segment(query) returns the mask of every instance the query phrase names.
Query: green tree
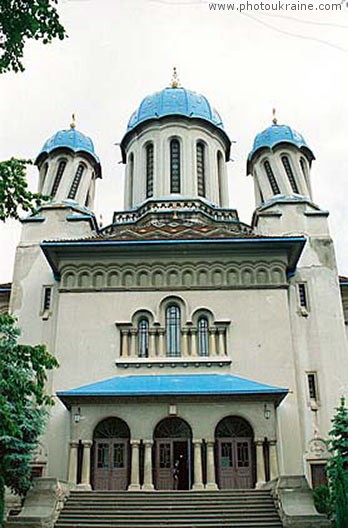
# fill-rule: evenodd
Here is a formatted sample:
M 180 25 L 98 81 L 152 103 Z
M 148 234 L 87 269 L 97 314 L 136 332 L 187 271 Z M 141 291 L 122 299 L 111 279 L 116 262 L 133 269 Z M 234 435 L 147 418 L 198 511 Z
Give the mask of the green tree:
M 11 70 L 17 72 L 25 70 L 22 61 L 25 42 L 29 39 L 41 40 L 45 44 L 50 43 L 54 38 L 64 39 L 66 36 L 65 28 L 60 23 L 56 7 L 58 0 L 0 0 L 0 74 Z
M 11 158 L 10 160 L 0 162 L 0 220 L 5 221 L 6 218 L 18 218 L 20 209 L 26 211 L 30 210 L 32 211 L 44 201 L 49 198 L 36 193 L 29 192 L 26 176 L 26 167 L 32 163 L 30 160 L 27 160 Z
M 31 346 L 17 343 L 20 333 L 14 317 L 8 314 L 0 315 L 0 526 L 3 526 L 5 485 L 9 487 L 12 491 L 18 494 L 24 494 L 30 486 L 30 463 L 46 421 L 49 406 L 53 404 L 53 398 L 45 393 L 45 387 L 48 371 L 58 366 L 57 360 L 49 353 L 44 345 Z
M 341 397 L 340 406 L 336 409 L 336 413 L 332 421 L 332 428 L 330 432 L 330 445 L 329 450 L 332 456 L 328 464 L 327 469 L 334 522 L 335 528 L 348 528 L 348 409 L 345 404 L 345 398 Z

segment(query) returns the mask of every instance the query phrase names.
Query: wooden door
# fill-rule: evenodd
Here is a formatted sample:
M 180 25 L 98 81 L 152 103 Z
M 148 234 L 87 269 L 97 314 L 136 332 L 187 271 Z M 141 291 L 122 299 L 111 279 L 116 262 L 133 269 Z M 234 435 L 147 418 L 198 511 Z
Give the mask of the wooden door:
M 219 485 L 220 489 L 236 489 L 251 488 L 253 484 L 252 481 L 252 461 L 251 438 L 217 438 L 217 455 L 218 475 Z
M 156 489 L 161 490 L 172 490 L 174 487 L 173 471 L 174 465 L 174 457 L 173 440 L 169 439 L 163 440 L 156 440 Z
M 94 489 L 99 490 L 123 490 L 127 489 L 128 485 L 129 448 L 127 440 L 123 439 L 111 438 L 113 439 L 103 439 L 95 441 L 94 464 Z

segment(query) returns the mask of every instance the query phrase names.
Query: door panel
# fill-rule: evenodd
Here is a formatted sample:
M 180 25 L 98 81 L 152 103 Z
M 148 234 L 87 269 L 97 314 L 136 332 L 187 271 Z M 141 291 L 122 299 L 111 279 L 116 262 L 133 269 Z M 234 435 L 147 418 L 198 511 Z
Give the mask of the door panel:
M 251 438 L 217 438 L 217 456 L 218 478 L 220 489 L 233 489 L 250 488 L 253 486 L 252 477 Z
M 125 490 L 128 486 L 128 468 L 129 452 L 128 441 L 124 439 L 105 439 L 101 440 L 96 440 L 95 445 L 94 485 L 94 489 L 99 490 Z
M 191 483 L 190 473 L 189 448 L 189 441 L 185 439 L 158 439 L 156 442 L 156 489 L 161 490 L 171 490 L 175 489 L 174 480 L 174 466 L 177 461 L 177 490 L 185 490 L 190 489 Z

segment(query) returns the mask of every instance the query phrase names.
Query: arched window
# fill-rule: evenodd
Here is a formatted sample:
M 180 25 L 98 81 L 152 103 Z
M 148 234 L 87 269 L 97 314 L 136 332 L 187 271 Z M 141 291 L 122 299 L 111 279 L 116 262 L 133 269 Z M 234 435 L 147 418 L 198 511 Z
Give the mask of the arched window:
M 198 195 L 202 197 L 206 197 L 206 193 L 205 170 L 205 146 L 202 142 L 198 142 L 196 148 L 196 161 L 197 179 L 197 183 Z
M 217 166 L 218 176 L 219 196 L 219 205 L 222 206 L 223 200 L 223 156 L 220 150 L 217 154 Z
M 181 161 L 180 142 L 176 139 L 170 140 L 170 193 L 181 193 L 181 172 L 180 174 L 181 169 L 180 164 L 181 166 Z
M 146 197 L 148 198 L 153 196 L 154 174 L 154 147 L 152 143 L 148 143 L 146 147 Z
M 172 304 L 167 307 L 166 312 L 166 327 L 167 349 L 167 356 L 181 356 L 181 344 L 180 340 L 181 336 L 181 317 L 179 305 Z
M 280 194 L 280 190 L 276 180 L 272 169 L 270 164 L 268 160 L 267 159 L 264 163 L 264 167 L 270 184 L 274 195 Z
M 65 169 L 67 163 L 66 160 L 61 160 L 59 163 L 54 181 L 51 192 L 51 197 L 55 197 Z
M 308 192 L 310 192 L 310 187 L 308 173 L 308 167 L 306 162 L 304 158 L 300 158 L 300 164 L 303 175 L 306 183 Z
M 149 322 L 147 318 L 143 318 L 139 320 L 137 328 L 138 332 L 138 357 L 148 357 L 149 345 Z
M 200 317 L 198 321 L 198 326 L 197 324 L 198 332 L 198 354 L 201 356 L 209 356 L 209 328 L 208 319 L 205 317 Z
M 81 163 L 80 162 L 76 171 L 73 182 L 70 189 L 68 196 L 68 199 L 75 199 L 76 195 L 82 176 L 85 169 L 85 166 Z
M 297 185 L 290 162 L 288 156 L 282 156 L 281 159 L 283 165 L 287 175 L 289 181 L 293 192 L 297 194 L 299 194 L 298 186 Z
M 133 189 L 134 169 L 134 155 L 135 154 L 131 153 L 128 160 L 129 166 L 129 174 L 128 179 L 129 177 L 128 186 L 128 200 L 129 206 L 131 206 L 133 202 Z

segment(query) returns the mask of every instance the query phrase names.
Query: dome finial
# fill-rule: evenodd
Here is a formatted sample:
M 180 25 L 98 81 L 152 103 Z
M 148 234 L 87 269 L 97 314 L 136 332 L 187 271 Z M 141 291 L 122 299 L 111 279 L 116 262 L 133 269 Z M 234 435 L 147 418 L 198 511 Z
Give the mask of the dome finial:
M 70 125 L 71 130 L 72 129 L 75 129 L 76 128 L 75 113 L 73 113 L 72 116 L 72 121 Z
M 173 71 L 171 83 L 171 88 L 176 88 L 180 87 L 180 83 L 176 67 L 173 67 Z
M 272 110 L 273 119 L 272 117 L 272 122 L 275 126 L 276 124 L 277 126 L 278 120 L 276 116 L 276 110 L 274 107 Z

